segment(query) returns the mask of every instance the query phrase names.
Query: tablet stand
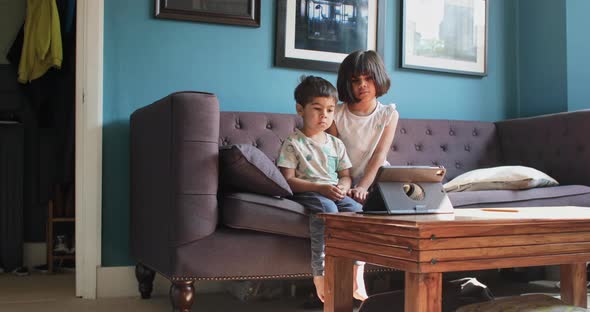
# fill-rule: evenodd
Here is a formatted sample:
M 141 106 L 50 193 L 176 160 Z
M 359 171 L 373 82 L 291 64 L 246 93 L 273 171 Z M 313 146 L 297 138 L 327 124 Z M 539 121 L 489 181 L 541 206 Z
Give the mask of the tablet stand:
M 415 214 L 438 213 L 453 213 L 453 207 L 443 187 L 441 182 L 378 182 L 373 185 L 372 193 L 365 204 L 366 210 L 362 213 L 387 214 Z M 407 188 L 414 189 L 414 192 L 407 194 Z M 412 196 L 416 194 L 422 196 Z

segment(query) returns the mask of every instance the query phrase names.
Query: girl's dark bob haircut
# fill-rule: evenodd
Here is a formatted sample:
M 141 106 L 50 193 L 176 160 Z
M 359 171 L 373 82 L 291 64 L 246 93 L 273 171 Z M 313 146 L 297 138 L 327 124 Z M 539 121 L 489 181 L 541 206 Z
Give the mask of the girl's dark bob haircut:
M 339 96 L 339 100 L 345 103 L 354 103 L 358 101 L 354 96 L 352 89 L 352 78 L 363 75 L 367 75 L 372 77 L 375 84 L 376 92 L 376 97 L 380 97 L 388 91 L 390 87 L 390 80 L 381 57 L 374 51 L 370 50 L 366 51 L 359 50 L 351 53 L 343 60 L 339 68 L 337 82 L 337 89 Z

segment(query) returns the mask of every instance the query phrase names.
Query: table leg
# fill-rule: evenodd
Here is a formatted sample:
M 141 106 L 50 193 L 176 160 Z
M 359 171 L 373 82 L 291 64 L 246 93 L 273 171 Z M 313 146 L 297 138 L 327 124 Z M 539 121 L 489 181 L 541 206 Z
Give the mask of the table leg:
M 417 273 L 405 272 L 405 296 L 404 300 L 405 304 L 405 311 L 426 312 L 440 312 L 442 307 L 442 273 Z
M 352 299 L 353 291 L 352 292 L 353 284 L 353 260 L 346 258 L 337 257 L 326 255 L 325 260 L 325 295 L 324 312 L 349 312 L 353 311 Z
M 586 284 L 587 282 L 586 263 L 575 263 L 573 264 L 564 264 L 560 265 L 560 288 L 561 298 L 565 303 L 585 308 L 587 307 L 587 288 Z

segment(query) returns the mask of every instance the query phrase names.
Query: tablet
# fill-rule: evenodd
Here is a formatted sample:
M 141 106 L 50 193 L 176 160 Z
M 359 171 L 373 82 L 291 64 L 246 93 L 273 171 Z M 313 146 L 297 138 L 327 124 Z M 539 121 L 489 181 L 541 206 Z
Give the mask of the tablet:
M 419 182 L 442 182 L 446 172 L 445 167 L 425 166 L 383 166 L 380 167 L 374 180 L 373 185 L 379 182 L 406 182 L 410 183 Z
M 361 213 L 376 214 L 412 214 L 435 213 L 449 213 L 453 212 L 453 208 L 442 185 L 442 181 L 446 172 L 445 167 L 423 166 L 382 166 L 379 170 L 373 183 L 369 190 L 368 196 Z

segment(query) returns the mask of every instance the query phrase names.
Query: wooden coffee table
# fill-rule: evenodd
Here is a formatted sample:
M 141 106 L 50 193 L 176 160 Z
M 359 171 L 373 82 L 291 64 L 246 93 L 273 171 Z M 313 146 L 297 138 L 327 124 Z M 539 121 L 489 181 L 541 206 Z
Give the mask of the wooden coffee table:
M 532 207 L 527 208 L 469 209 L 456 209 L 453 214 L 386 216 L 365 215 L 353 213 L 321 214 L 326 221 L 326 260 L 325 264 L 326 284 L 326 300 L 323 311 L 352 311 L 352 267 L 354 259 L 405 271 L 405 311 L 441 311 L 442 272 L 549 265 L 560 265 L 561 286 L 561 298 L 567 303 L 586 308 L 586 262 L 590 260 L 590 208 L 580 207 Z M 392 311 L 400 309 L 392 306 Z

